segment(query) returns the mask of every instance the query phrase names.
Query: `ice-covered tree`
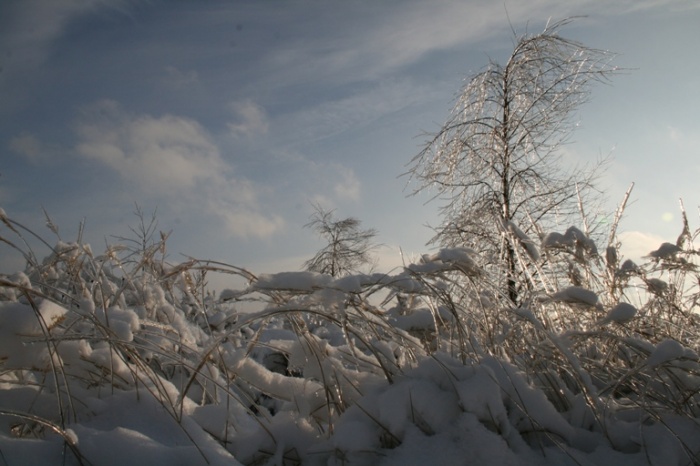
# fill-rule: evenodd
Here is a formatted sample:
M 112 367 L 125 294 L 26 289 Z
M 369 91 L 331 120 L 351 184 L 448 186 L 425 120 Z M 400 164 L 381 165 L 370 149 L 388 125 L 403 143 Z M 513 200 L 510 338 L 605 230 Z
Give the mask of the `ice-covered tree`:
M 371 251 L 379 246 L 372 241 L 378 233 L 373 229 L 361 229 L 361 221 L 352 217 L 338 220 L 334 216 L 334 211 L 325 209 L 319 205 L 315 205 L 311 220 L 305 227 L 313 229 L 327 244 L 303 265 L 307 270 L 327 274 L 335 277 L 356 271 L 363 266 L 372 263 Z
M 432 242 L 449 246 L 468 245 L 492 260 L 492 265 L 501 269 L 502 289 L 512 302 L 518 302 L 521 279 L 518 275 L 517 249 L 527 235 L 535 236 L 535 225 L 548 228 L 558 221 L 570 223 L 577 213 L 580 194 L 591 193 L 598 163 L 591 169 L 565 169 L 561 163 L 562 150 L 576 124 L 572 117 L 576 109 L 589 98 L 591 84 L 608 80 L 618 69 L 610 65 L 612 55 L 606 51 L 589 48 L 559 35 L 559 30 L 572 20 L 568 19 L 548 25 L 540 34 L 519 36 L 512 52 L 504 65 L 492 61 L 485 69 L 469 79 L 460 94 L 449 118 L 437 133 L 431 135 L 423 150 L 410 162 L 407 174 L 418 183 L 415 192 L 433 188 L 443 203 L 441 210 L 443 220 Z

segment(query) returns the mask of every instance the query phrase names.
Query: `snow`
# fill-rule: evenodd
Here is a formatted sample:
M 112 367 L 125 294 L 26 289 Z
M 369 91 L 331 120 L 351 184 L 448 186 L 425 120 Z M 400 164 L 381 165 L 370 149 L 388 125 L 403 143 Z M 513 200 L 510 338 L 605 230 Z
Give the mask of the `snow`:
M 273 274 L 263 274 L 259 276 L 257 281 L 254 283 L 253 288 L 261 290 L 287 290 L 310 291 L 328 284 L 331 280 L 331 276 L 312 272 L 303 271 L 301 272 L 284 272 Z
M 473 249 L 464 247 L 441 248 L 436 254 L 430 255 L 423 255 L 421 259 L 422 264 L 410 264 L 409 269 L 418 272 L 431 272 L 446 271 L 458 269 L 469 275 L 477 276 L 481 274 L 481 270 L 478 264 L 480 260 L 477 253 Z
M 452 316 L 445 308 L 439 308 L 436 316 L 433 310 L 426 308 L 414 309 L 410 314 L 395 316 L 391 318 L 391 322 L 395 327 L 407 330 L 428 330 L 445 322 L 450 322 Z
M 612 308 L 604 318 L 598 321 L 598 325 L 604 325 L 611 322 L 621 324 L 629 321 L 635 317 L 638 311 L 634 306 L 628 303 L 620 302 Z
M 598 303 L 598 297 L 596 293 L 590 290 L 577 286 L 571 286 L 550 295 L 550 299 L 555 302 L 561 302 L 573 304 L 578 304 L 586 306 L 596 306 Z
M 537 262 L 540 258 L 540 254 L 534 242 L 512 221 L 508 221 L 506 224 L 506 228 L 517 238 L 520 243 L 524 248 L 527 254 L 533 261 Z
M 123 263 L 96 265 L 86 245 L 60 242 L 46 261 L 43 275 L 31 270 L 1 278 L 0 294 L 0 451 L 3 464 L 188 465 L 284 464 L 448 465 L 468 462 L 481 465 L 689 465 L 700 451 L 700 432 L 695 405 L 700 382 L 697 341 L 659 334 L 649 338 L 637 324 L 650 316 L 649 307 L 614 300 L 600 288 L 563 285 L 514 309 L 506 307 L 489 285 L 484 259 L 467 247 L 444 248 L 392 273 L 355 274 L 337 277 L 310 272 L 286 272 L 246 276 L 244 288 L 197 296 L 184 275 L 121 268 Z M 580 260 L 594 251 L 581 231 L 569 229 L 565 235 L 545 237 L 543 249 L 566 243 L 567 250 L 557 251 Z M 662 279 L 642 274 L 652 266 L 645 264 L 637 269 L 648 287 Z M 510 229 L 528 252 L 524 232 Z M 605 365 L 620 358 L 625 364 L 610 369 Z M 460 294 L 467 297 L 463 307 L 452 298 Z M 67 265 L 84 264 L 79 273 Z M 238 305 L 250 306 L 250 311 L 239 312 Z M 561 314 L 569 320 L 552 322 Z
M 566 248 L 574 245 L 572 238 L 571 238 L 557 232 L 549 232 L 544 238 L 541 245 L 543 249 L 547 249 Z
M 593 255 L 597 254 L 597 248 L 594 241 L 592 240 L 584 233 L 579 229 L 573 226 L 572 226 L 567 229 L 564 236 L 569 239 L 572 243 L 578 247 L 580 247 L 590 254 Z
M 591 256 L 597 255 L 597 248 L 594 241 L 579 229 L 571 225 L 564 234 L 556 232 L 550 232 L 543 238 L 541 247 L 546 250 L 558 249 L 569 250 L 574 250 L 580 253 L 584 252 Z
M 669 362 L 676 359 L 683 357 L 685 353 L 684 347 L 677 341 L 670 339 L 665 339 L 659 343 L 649 356 L 646 362 L 648 366 L 655 367 Z
M 661 279 L 657 278 L 650 278 L 646 280 L 647 287 L 650 292 L 654 294 L 659 295 L 663 294 L 668 288 L 668 283 Z
M 675 244 L 667 242 L 663 242 L 658 249 L 653 251 L 649 253 L 649 257 L 659 260 L 665 260 L 674 258 L 677 254 L 683 250 Z
M 34 305 L 24 304 L 17 302 L 0 302 L 0 360 L 5 368 L 37 367 L 48 368 L 50 360 L 49 349 L 40 339 L 48 330 L 57 325 L 59 321 L 65 317 L 66 309 L 48 300 L 42 300 L 35 311 Z
M 636 263 L 630 259 L 626 259 L 622 264 L 619 270 L 615 273 L 619 276 L 624 276 L 632 274 L 638 272 L 638 267 Z

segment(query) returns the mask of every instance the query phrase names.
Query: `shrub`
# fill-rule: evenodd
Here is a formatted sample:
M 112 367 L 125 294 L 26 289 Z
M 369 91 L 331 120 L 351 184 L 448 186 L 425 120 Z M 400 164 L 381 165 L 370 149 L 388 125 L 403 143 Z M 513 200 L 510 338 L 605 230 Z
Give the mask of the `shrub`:
M 0 427 L 6 459 L 27 438 L 59 438 L 78 463 L 99 463 L 101 439 L 88 425 L 117 423 L 119 407 L 138 405 L 150 422 L 167 423 L 172 445 L 163 437 L 163 449 L 184 448 L 177 458 L 199 463 L 237 460 L 246 464 L 333 464 L 419 461 L 430 450 L 437 465 L 464 454 L 496 464 L 515 461 L 560 464 L 616 458 L 643 465 L 663 457 L 667 464 L 688 464 L 698 460 L 699 377 L 697 304 L 699 279 L 691 230 L 684 212 L 684 229 L 676 244 L 662 245 L 641 264 L 633 265 L 619 257 L 619 243 L 613 230 L 603 258 L 588 237 L 576 228 L 532 242 L 522 242 L 518 254 L 539 253 L 526 268 L 546 291 L 530 290 L 519 308 L 502 307 L 501 289 L 475 251 L 462 247 L 446 248 L 392 273 L 352 274 L 339 277 L 307 271 L 257 275 L 229 264 L 193 259 L 176 265 L 165 260 L 167 234 L 155 235 L 155 223 L 142 220 L 135 240 L 123 239 L 98 256 L 83 242 L 56 241 L 44 261 L 36 261 L 33 251 L 20 248 L 28 259 L 26 271 L 0 277 Z M 207 288 L 207 275 L 215 273 L 230 274 L 243 284 L 215 295 Z M 23 227 L 2 213 L 2 243 L 23 243 Z M 129 418 L 135 431 L 149 432 L 147 425 Z

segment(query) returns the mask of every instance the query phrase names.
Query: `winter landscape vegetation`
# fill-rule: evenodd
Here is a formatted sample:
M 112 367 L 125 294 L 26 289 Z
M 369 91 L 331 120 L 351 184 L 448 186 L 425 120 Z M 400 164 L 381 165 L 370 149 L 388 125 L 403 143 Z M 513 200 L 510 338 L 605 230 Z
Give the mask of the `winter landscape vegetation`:
M 377 270 L 378 232 L 318 201 L 304 229 L 321 244 L 299 270 L 255 271 L 224 260 L 173 256 L 168 248 L 171 233 L 159 228 L 158 217 L 137 205 L 129 232 L 99 248 L 84 241 L 82 225 L 74 238 L 65 237 L 51 212 L 45 212 L 46 233 L 32 228 L 0 208 L 0 247 L 22 257 L 24 267 L 0 275 L 0 464 L 133 465 L 468 465 L 691 465 L 700 463 L 700 334 L 697 229 L 681 200 L 676 234 L 638 258 L 625 257 L 619 230 L 635 187 L 632 183 L 603 222 L 599 216 L 604 207 L 602 177 L 607 161 L 571 168 L 561 158 L 577 124 L 574 114 L 594 96 L 598 86 L 635 71 L 618 68 L 613 54 L 567 38 L 574 18 L 547 22 L 543 29 L 512 33 L 512 49 L 504 60 L 492 60 L 467 77 L 444 124 L 426 136 L 420 151 L 407 155 L 402 176 L 411 197 L 427 194 L 439 216 L 426 251 L 385 272 Z

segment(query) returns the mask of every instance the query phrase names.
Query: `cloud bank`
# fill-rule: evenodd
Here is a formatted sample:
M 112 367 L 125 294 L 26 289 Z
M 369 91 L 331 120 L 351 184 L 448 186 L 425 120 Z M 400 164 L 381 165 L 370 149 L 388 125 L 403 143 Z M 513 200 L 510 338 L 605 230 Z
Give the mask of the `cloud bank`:
M 223 222 L 227 234 L 244 237 L 267 237 L 278 231 L 284 224 L 280 217 L 263 213 L 258 201 L 263 189 L 247 179 L 234 176 L 232 166 L 224 160 L 212 136 L 197 122 L 188 118 L 171 115 L 154 116 L 146 114 L 136 115 L 128 113 L 116 101 L 104 100 L 84 108 L 75 125 L 78 141 L 75 147 L 76 153 L 86 160 L 98 162 L 135 189 L 141 199 L 162 201 L 181 210 L 206 213 Z

